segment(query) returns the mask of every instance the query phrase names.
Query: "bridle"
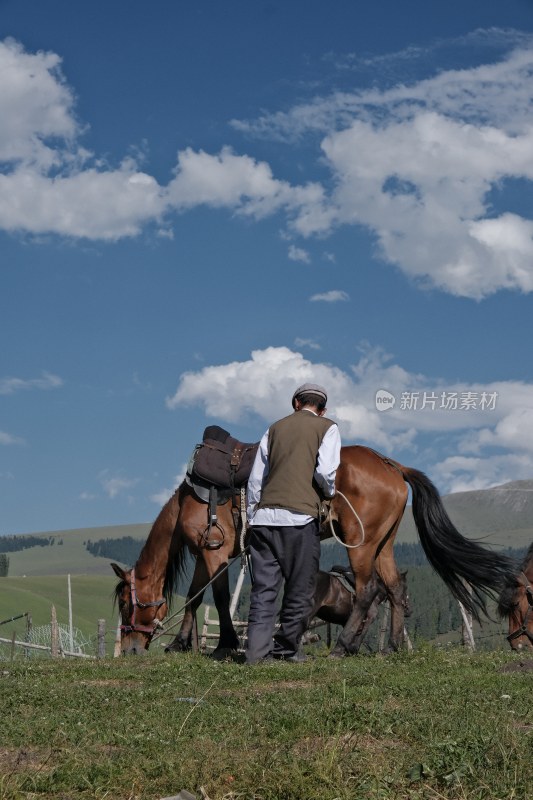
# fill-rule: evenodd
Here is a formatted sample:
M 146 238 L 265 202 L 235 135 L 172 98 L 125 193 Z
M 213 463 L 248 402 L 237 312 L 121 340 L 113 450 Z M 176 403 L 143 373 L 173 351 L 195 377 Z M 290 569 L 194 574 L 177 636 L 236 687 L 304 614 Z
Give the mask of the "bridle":
M 522 636 L 527 636 L 527 637 L 533 646 L 533 633 L 530 632 L 527 627 L 528 619 L 533 613 L 533 588 L 524 572 L 521 572 L 518 578 L 520 585 L 524 588 L 528 604 L 527 610 L 522 621 L 522 625 L 515 631 L 511 633 L 506 637 L 509 642 Z M 524 580 L 520 579 L 523 575 Z
M 166 602 L 165 598 L 145 603 L 139 600 L 136 589 L 135 576 L 135 568 L 132 568 L 130 578 L 130 584 L 132 611 L 129 624 L 123 624 L 120 626 L 121 634 L 124 635 L 135 632 L 139 632 L 148 636 L 150 642 L 156 629 L 161 626 L 161 622 L 156 617 L 150 625 L 136 624 L 136 608 L 143 609 L 151 607 L 159 608 Z

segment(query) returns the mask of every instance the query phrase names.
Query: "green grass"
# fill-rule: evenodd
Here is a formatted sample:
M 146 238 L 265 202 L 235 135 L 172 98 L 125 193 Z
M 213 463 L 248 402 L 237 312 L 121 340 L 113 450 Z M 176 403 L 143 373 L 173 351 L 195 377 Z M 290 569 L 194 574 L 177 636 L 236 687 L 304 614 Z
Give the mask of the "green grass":
M 84 663 L 43 661 L 15 663 L 0 670 L 2 705 L 2 740 L 0 744 L 0 799 L 5 800 L 107 798 L 115 800 L 149 800 L 178 794 L 181 789 L 215 800 L 447 800 L 523 800 L 531 796 L 533 741 L 531 695 L 532 673 L 517 669 L 521 662 L 509 652 L 469 655 L 457 649 L 441 651 L 421 647 L 416 653 L 382 657 L 355 657 L 336 662 L 321 657 L 305 664 L 278 664 L 250 667 L 236 663 L 217 663 L 205 657 L 192 655 Z

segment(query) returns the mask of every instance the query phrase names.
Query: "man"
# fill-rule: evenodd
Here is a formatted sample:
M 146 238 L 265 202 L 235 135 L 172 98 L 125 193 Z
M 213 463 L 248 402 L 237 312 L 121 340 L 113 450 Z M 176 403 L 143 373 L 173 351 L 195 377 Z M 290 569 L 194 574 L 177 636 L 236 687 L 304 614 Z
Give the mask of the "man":
M 247 664 L 273 659 L 299 661 L 305 658 L 299 654 L 300 643 L 311 608 L 320 554 L 320 540 L 318 519 L 321 502 L 334 496 L 336 471 L 339 464 L 341 443 L 337 424 L 325 417 L 327 394 L 324 388 L 316 384 L 305 384 L 297 389 L 292 398 L 294 413 L 273 424 L 262 437 L 248 483 L 247 498 L 248 521 L 252 528 L 250 546 L 253 580 L 248 628 Z M 285 583 L 279 627 L 272 642 L 276 612 L 276 603 L 282 579 Z

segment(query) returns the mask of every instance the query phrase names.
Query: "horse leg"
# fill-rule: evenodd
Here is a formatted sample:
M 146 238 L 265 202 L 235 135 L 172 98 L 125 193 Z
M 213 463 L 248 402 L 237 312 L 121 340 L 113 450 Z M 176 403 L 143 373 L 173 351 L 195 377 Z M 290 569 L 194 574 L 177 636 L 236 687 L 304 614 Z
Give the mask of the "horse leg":
M 193 576 L 186 598 L 187 604 L 181 626 L 179 632 L 169 645 L 165 648 L 165 652 L 184 652 L 192 649 L 192 632 L 197 610 L 201 603 L 203 598 L 203 593 L 202 589 L 207 584 L 208 580 L 207 572 L 205 565 L 201 559 L 197 559 Z M 198 594 L 198 596 L 191 603 L 189 599 Z
M 346 655 L 357 654 L 361 645 L 364 623 L 378 591 L 378 584 L 377 575 L 373 567 L 372 553 L 368 553 L 365 558 L 357 562 L 357 573 L 354 568 L 356 580 L 356 595 L 351 613 L 330 655 L 333 658 L 339 658 Z
M 400 521 L 399 520 L 392 535 L 378 558 L 376 566 L 389 601 L 391 614 L 388 644 L 384 652 L 397 652 L 404 641 L 404 602 L 405 588 L 395 562 L 393 554 L 393 542 L 395 533 Z
M 225 568 L 218 576 L 212 585 L 213 596 L 219 619 L 220 631 L 219 642 L 213 654 L 213 658 L 220 660 L 227 658 L 238 649 L 240 644 L 231 619 L 230 610 L 230 597 L 228 573 Z

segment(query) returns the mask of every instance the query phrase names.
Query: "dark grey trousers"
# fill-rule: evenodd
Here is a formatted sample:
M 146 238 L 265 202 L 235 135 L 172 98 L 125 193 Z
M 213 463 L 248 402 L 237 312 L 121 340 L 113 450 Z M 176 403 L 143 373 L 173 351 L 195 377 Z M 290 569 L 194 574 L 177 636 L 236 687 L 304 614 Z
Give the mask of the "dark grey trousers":
M 320 540 L 317 520 L 314 520 L 306 525 L 298 527 L 253 527 L 250 543 L 253 581 L 248 622 L 248 641 L 246 655 L 246 663 L 254 663 L 272 654 L 277 659 L 296 655 L 311 610 L 320 556 Z M 283 579 L 285 584 L 280 615 L 280 628 L 271 640 L 274 632 L 278 594 Z

